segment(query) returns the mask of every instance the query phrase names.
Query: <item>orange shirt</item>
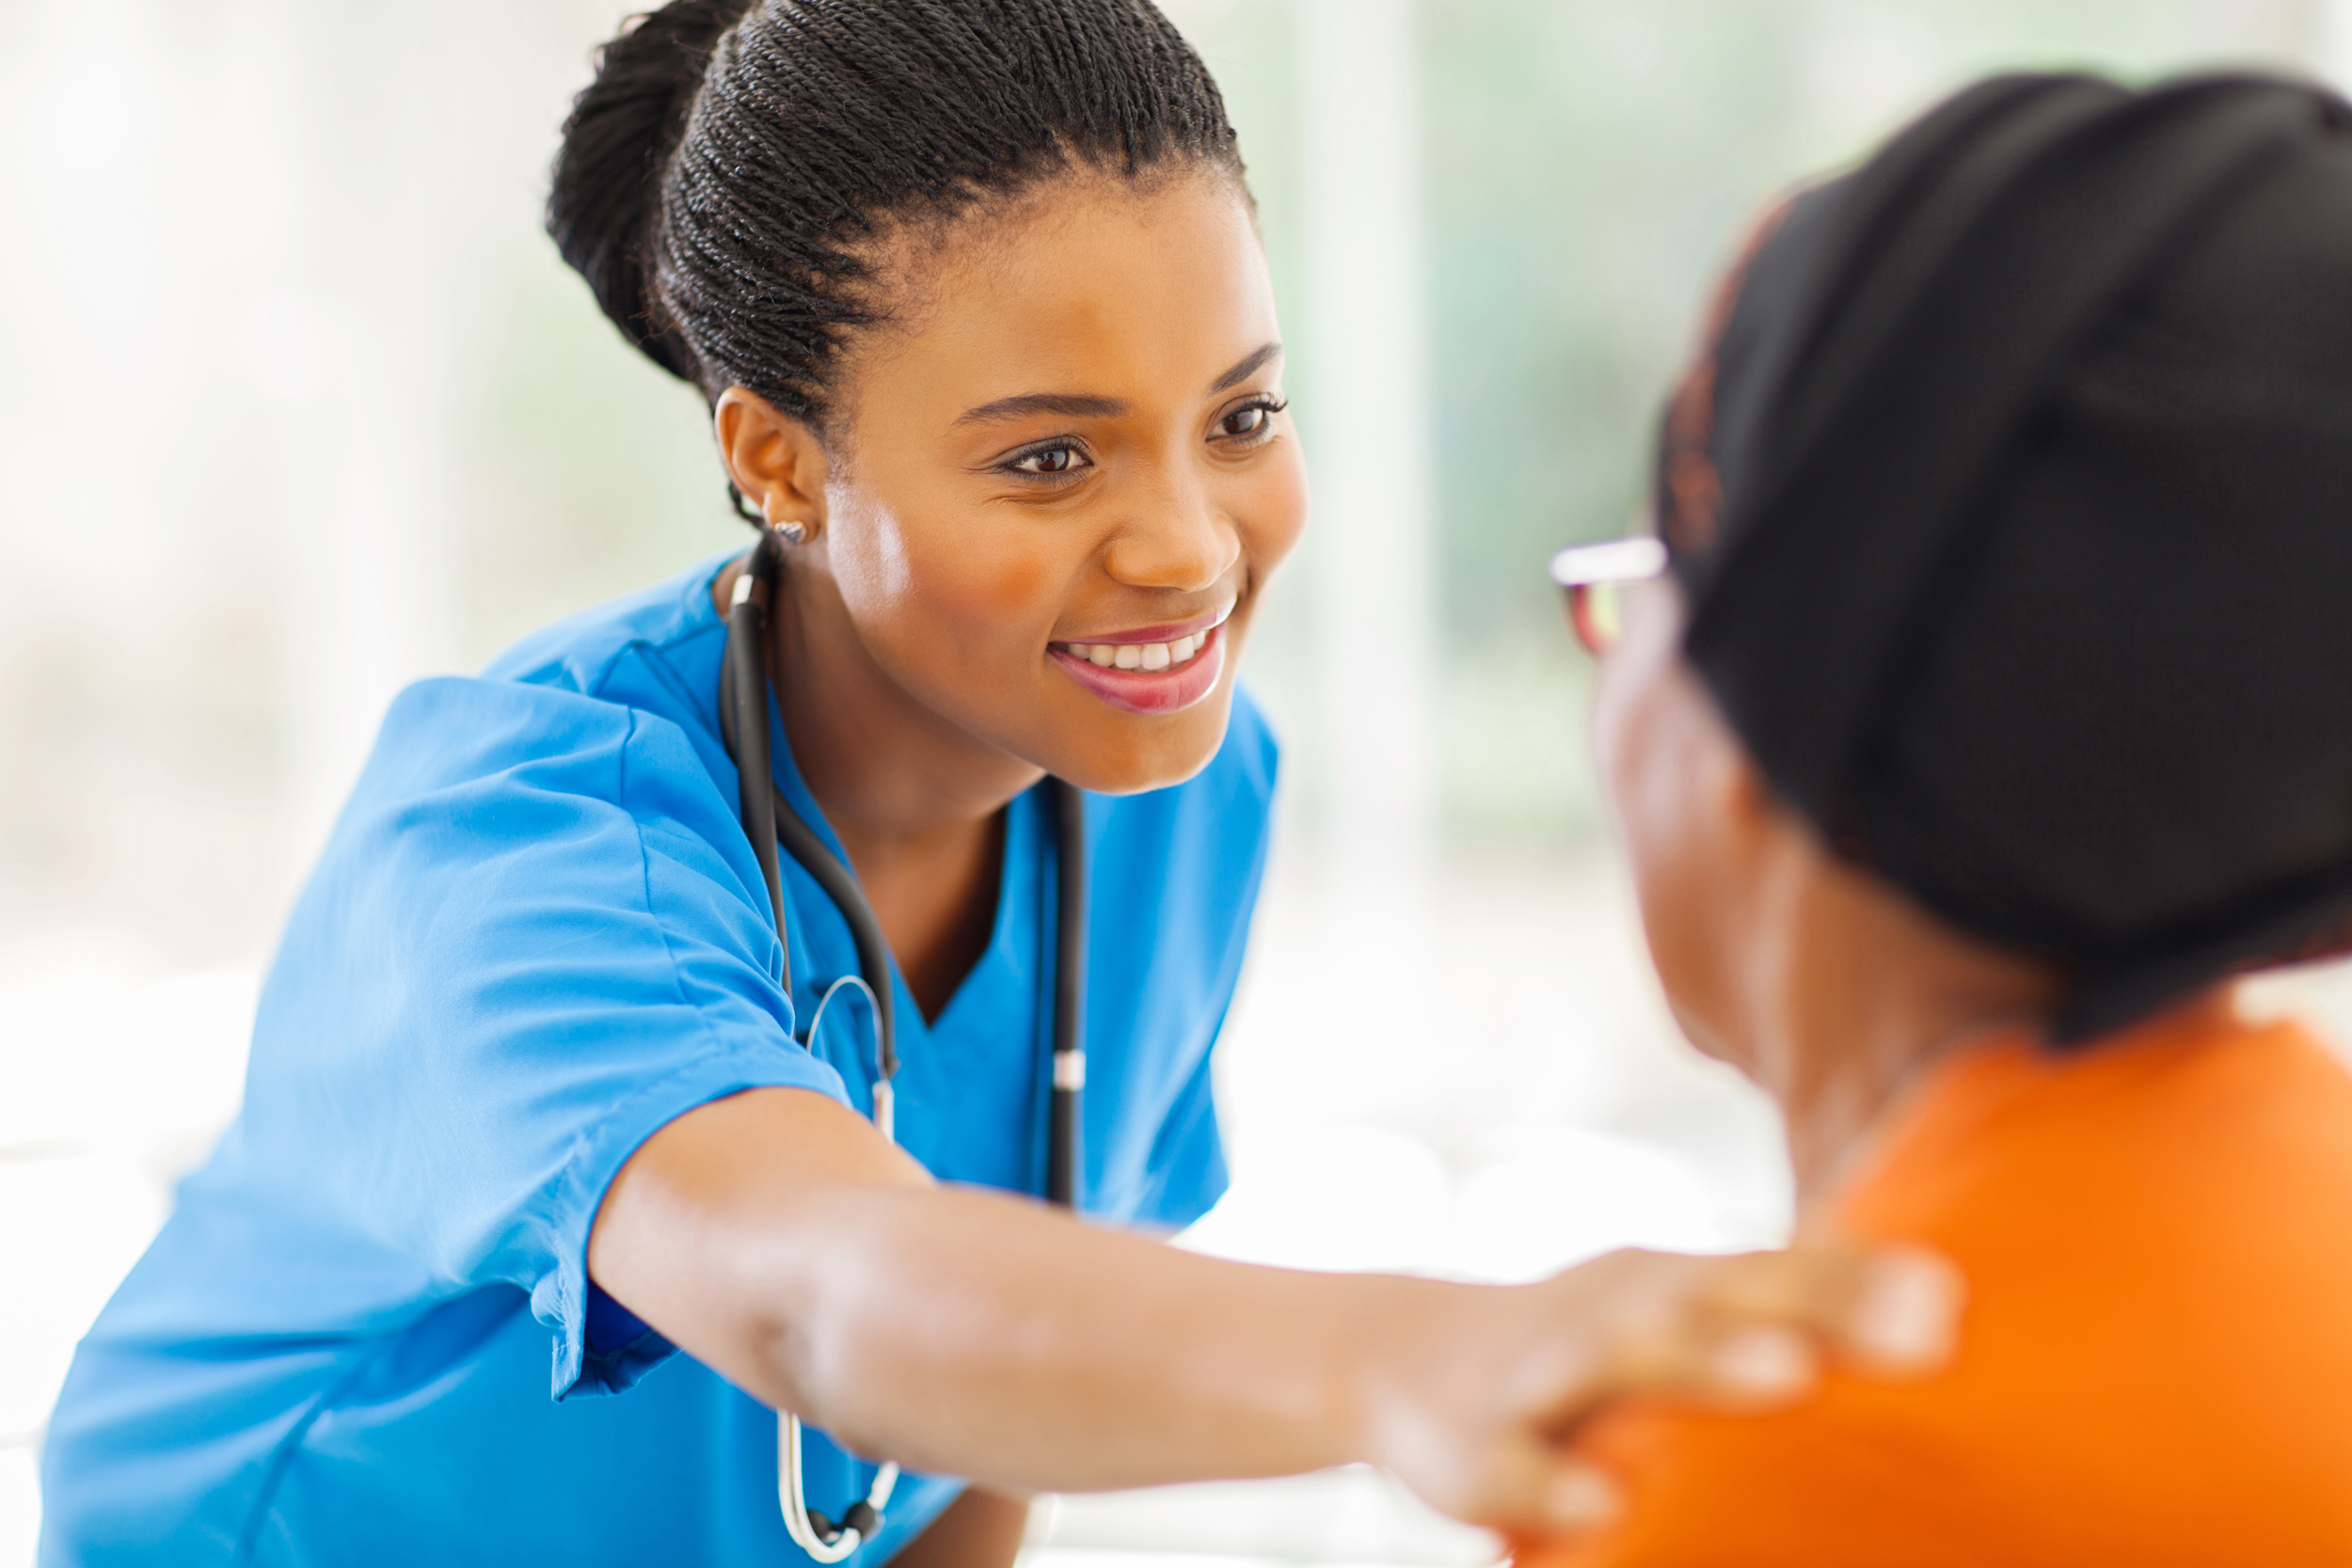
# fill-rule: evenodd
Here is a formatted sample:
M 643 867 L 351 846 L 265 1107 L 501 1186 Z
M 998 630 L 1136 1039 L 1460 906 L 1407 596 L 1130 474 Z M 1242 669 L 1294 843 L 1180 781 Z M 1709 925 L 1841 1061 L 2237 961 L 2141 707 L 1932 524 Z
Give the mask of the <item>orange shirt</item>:
M 1817 1395 L 1785 1412 L 1749 1418 L 1633 1403 L 1596 1420 L 1581 1447 L 1623 1480 L 1630 1504 L 1623 1522 L 1584 1545 L 1522 1552 L 1528 1568 L 1982 1565 L 2352 1564 L 2352 1075 L 2299 1027 L 2238 1025 L 2214 1011 L 2166 1020 L 2075 1056 L 2047 1056 L 2016 1040 L 1971 1049 L 1938 1066 L 1897 1110 L 1870 1159 L 1830 1206 L 1831 1227 L 1853 1237 L 1921 1241 L 1955 1259 L 1970 1283 L 1960 1354 L 1949 1370 L 1923 1383 L 1879 1384 L 1835 1372 Z

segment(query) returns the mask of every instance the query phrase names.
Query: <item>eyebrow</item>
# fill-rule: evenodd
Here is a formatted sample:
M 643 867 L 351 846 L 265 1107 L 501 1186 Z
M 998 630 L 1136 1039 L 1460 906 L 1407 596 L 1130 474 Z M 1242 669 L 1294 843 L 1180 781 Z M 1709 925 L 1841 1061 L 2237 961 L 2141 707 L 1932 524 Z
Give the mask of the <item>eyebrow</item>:
M 955 426 L 1003 421 L 1048 413 L 1070 418 L 1113 418 L 1130 412 L 1130 404 L 1121 400 L 1083 394 L 1034 393 L 1003 398 L 967 410 L 954 421 Z M 1248 378 L 1284 352 L 1282 343 L 1274 341 L 1260 347 L 1221 375 L 1210 388 L 1212 394 L 1227 390 Z
M 1239 362 L 1217 380 L 1210 389 L 1212 393 L 1222 392 L 1248 379 L 1267 364 L 1283 354 L 1284 346 L 1279 341 L 1267 342 Z
M 1109 418 L 1129 412 L 1129 405 L 1123 401 L 1103 397 L 1073 394 L 1041 393 L 1011 396 L 975 407 L 957 418 L 956 425 L 1001 421 L 1040 414 L 1055 414 L 1073 418 Z

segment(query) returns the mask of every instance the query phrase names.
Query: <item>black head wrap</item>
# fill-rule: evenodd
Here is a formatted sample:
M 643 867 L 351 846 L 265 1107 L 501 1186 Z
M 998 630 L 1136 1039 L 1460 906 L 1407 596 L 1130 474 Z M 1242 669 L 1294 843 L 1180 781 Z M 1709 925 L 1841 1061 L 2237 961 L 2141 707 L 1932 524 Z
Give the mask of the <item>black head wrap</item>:
M 1963 931 L 2058 964 L 2071 984 L 2051 1033 L 2062 1044 L 2104 1035 L 2236 970 L 2335 952 L 2352 942 L 2352 110 L 2330 93 L 2272 78 L 2206 78 L 2137 93 L 2086 76 L 2008 76 L 1980 83 L 1915 123 L 1858 172 L 1799 195 L 1765 225 L 1725 287 L 1707 353 L 1667 411 L 1660 447 L 1659 523 L 1692 604 L 1685 651 L 1769 780 L 1838 850 L 1902 887 Z

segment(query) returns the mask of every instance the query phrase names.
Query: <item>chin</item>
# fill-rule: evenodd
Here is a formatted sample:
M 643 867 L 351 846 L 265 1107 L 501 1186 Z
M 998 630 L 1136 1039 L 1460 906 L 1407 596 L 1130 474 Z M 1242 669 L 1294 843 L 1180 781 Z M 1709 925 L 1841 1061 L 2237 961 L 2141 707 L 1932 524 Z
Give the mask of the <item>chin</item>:
M 1152 720 L 1119 714 L 1108 727 L 1108 732 L 1077 746 L 1065 766 L 1049 766 L 1049 770 L 1092 793 L 1113 796 L 1138 794 L 1184 784 L 1207 767 L 1222 746 L 1231 714 L 1231 686 L 1226 683 L 1208 698 L 1179 714 Z
M 1751 1082 L 1763 1086 L 1756 1069 L 1753 1053 L 1740 1048 L 1730 1034 L 1698 1010 L 1683 1005 L 1669 992 L 1667 1001 L 1670 1013 L 1683 1037 L 1698 1053 L 1738 1071 Z

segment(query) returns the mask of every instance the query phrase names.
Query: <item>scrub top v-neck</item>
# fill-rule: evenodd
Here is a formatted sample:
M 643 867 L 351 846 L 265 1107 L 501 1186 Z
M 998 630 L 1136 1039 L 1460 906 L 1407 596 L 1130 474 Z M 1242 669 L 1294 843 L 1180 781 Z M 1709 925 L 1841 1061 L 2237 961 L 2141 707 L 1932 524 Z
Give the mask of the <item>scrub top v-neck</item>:
M 81 1347 L 45 1439 L 42 1564 L 388 1564 L 442 1560 L 771 1564 L 803 1560 L 777 1513 L 774 1414 L 663 1340 L 586 1279 L 589 1226 L 612 1177 L 652 1132 L 698 1104 L 754 1086 L 799 1086 L 868 1111 L 873 1042 L 863 1001 L 845 989 L 808 1048 L 795 1040 L 828 984 L 857 970 L 846 922 L 787 857 L 792 996 L 778 987 L 782 955 L 714 715 L 723 628 L 710 600 L 718 561 L 531 638 L 477 678 L 425 681 L 403 694 L 294 914 L 262 993 L 243 1112 Z M 1204 1213 L 1225 1186 L 1207 1062 L 1235 984 L 1265 854 L 1276 749 L 1256 709 L 1243 695 L 1211 765 L 1184 784 L 1125 799 L 1090 798 L 1084 1207 L 1103 1221 L 1174 1229 Z M 926 1021 L 898 978 L 899 1141 L 939 1179 L 1036 1194 L 1043 1184 L 1054 879 L 1041 791 L 1010 802 L 995 920 L 983 954 L 936 1020 Z M 910 1474 L 861 1562 L 883 1561 L 938 1514 L 961 1482 Z M 871 1470 L 812 1432 L 805 1472 L 813 1506 L 838 1508 L 861 1494 Z M 777 746 L 777 784 L 838 853 L 785 744 Z

